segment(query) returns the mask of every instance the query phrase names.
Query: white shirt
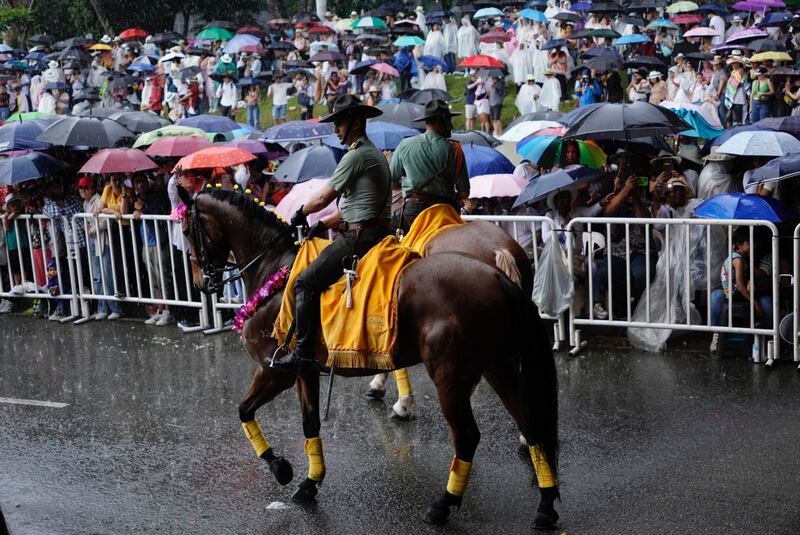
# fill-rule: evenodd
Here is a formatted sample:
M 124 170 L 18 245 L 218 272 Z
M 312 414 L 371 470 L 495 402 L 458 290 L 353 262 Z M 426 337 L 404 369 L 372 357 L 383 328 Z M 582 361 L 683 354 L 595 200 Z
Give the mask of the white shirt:
M 217 91 L 217 97 L 220 99 L 219 104 L 226 107 L 235 107 L 238 102 L 238 92 L 236 86 L 231 82 L 221 84 Z
M 51 114 L 55 114 L 56 108 L 56 100 L 54 96 L 50 91 L 45 91 L 41 96 L 39 100 L 37 111 L 41 113 Z
M 286 82 L 272 83 L 268 89 L 268 96 L 273 98 L 273 106 L 286 105 L 288 101 L 288 90 L 293 84 Z
M 709 27 L 717 32 L 718 36 L 711 38 L 712 45 L 716 46 L 722 44 L 725 39 L 725 24 L 723 19 L 718 15 L 713 15 L 709 22 Z

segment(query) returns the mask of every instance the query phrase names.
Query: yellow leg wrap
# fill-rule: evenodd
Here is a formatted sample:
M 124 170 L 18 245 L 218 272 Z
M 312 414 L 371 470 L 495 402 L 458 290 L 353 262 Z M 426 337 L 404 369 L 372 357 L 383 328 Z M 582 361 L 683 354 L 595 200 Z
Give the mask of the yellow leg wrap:
M 404 368 L 393 371 L 395 381 L 397 385 L 399 396 L 409 396 L 412 392 L 410 382 L 407 369 Z
M 447 492 L 455 496 L 463 496 L 466 489 L 471 469 L 472 463 L 461 460 L 454 456 L 451 466 L 449 476 L 447 487 Z
M 326 472 L 324 459 L 321 439 L 318 437 L 307 439 L 305 439 L 304 445 L 304 449 L 308 457 L 309 466 L 308 471 L 308 478 L 312 480 L 321 482 L 324 478 Z
M 539 446 L 535 445 L 530 447 L 530 451 L 531 457 L 535 470 L 538 482 L 538 486 L 541 488 L 547 488 L 556 487 L 557 483 L 550 466 Z
M 252 445 L 256 452 L 257 456 L 261 456 L 270 446 L 265 438 L 259 425 L 255 419 L 247 422 L 242 422 L 242 427 L 246 436 Z

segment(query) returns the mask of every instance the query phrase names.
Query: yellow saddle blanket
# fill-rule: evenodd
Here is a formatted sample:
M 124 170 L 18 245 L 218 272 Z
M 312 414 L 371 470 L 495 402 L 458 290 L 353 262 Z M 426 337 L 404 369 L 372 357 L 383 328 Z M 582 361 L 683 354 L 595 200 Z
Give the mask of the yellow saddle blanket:
M 327 367 L 353 368 L 383 370 L 395 369 L 394 359 L 398 330 L 397 297 L 398 285 L 402 271 L 422 255 L 428 241 L 445 228 L 462 222 L 456 211 L 448 205 L 435 205 L 419 214 L 400 244 L 394 236 L 388 236 L 368 251 L 357 263 L 357 277 L 351 286 L 351 308 L 347 308 L 346 280 L 344 276 L 320 295 L 322 347 L 327 351 Z M 282 345 L 285 341 L 295 312 L 294 284 L 298 276 L 332 242 L 318 238 L 304 241 L 299 250 L 287 281 L 279 314 L 274 325 L 272 336 Z M 294 339 L 289 346 L 294 347 Z

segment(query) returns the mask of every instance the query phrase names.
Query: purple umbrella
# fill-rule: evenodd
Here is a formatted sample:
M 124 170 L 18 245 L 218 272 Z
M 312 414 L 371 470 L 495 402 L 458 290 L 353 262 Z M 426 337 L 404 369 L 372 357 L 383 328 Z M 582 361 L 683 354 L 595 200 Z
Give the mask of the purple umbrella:
M 782 117 L 765 118 L 754 124 L 756 125 L 791 134 L 797 137 L 800 133 L 800 116 L 786 116 Z
M 286 143 L 291 142 L 304 142 L 322 138 L 334 133 L 334 129 L 332 123 L 323 123 L 307 121 L 292 121 L 268 128 L 260 138 L 261 141 Z
M 736 3 L 731 6 L 730 5 L 731 9 L 738 11 L 752 12 L 763 11 L 770 9 L 770 7 L 763 3 L 750 0 L 745 0 Z
M 712 48 L 712 52 L 721 52 L 735 50 L 744 50 L 747 48 L 743 45 L 722 45 Z
M 750 28 L 733 33 L 726 41 L 726 44 L 735 44 L 740 43 L 759 38 L 766 37 L 767 33 L 765 31 L 758 28 Z
M 236 122 L 229 118 L 220 116 L 204 114 L 178 120 L 175 124 L 183 126 L 198 128 L 206 132 L 221 133 L 226 133 L 241 128 Z
M 256 140 L 243 139 L 239 139 L 229 142 L 221 143 L 221 145 L 235 147 L 243 149 L 257 156 L 266 156 L 271 152 L 267 148 L 264 143 Z

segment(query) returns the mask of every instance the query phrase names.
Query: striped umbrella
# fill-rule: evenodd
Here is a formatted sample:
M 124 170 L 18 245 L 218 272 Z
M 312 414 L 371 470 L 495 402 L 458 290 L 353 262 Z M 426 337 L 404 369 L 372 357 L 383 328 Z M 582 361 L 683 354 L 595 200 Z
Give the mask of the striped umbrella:
M 377 28 L 386 29 L 387 27 L 386 23 L 382 19 L 375 17 L 368 16 L 360 18 L 353 23 L 352 26 L 353 29 L 366 29 Z
M 561 137 L 546 135 L 531 135 L 516 144 L 517 151 L 522 157 L 543 168 L 550 168 L 563 163 L 563 145 Z M 598 169 L 605 165 L 607 157 L 600 147 L 592 141 L 579 141 L 577 143 L 580 164 L 594 169 Z

